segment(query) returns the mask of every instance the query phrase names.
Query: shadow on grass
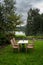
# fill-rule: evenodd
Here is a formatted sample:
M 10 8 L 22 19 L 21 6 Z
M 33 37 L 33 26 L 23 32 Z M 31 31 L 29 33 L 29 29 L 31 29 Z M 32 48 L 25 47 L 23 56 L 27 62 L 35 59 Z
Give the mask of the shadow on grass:
M 19 53 L 28 54 L 29 53 L 30 54 L 34 53 L 35 49 L 27 49 L 27 51 L 26 51 L 25 47 L 24 49 L 22 49 L 18 52 L 18 49 L 14 49 L 16 50 L 12 49 L 13 54 L 14 53 Z

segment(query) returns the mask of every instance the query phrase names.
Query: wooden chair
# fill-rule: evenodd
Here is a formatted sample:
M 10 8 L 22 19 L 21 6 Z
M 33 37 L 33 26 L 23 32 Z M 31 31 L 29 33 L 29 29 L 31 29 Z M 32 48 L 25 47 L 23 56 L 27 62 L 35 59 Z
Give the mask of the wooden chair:
M 14 45 L 18 45 L 14 37 L 13 39 Z
M 26 51 L 27 53 L 27 49 L 33 49 L 34 47 L 34 41 L 36 40 L 32 39 L 30 43 L 26 46 Z
M 19 46 L 20 45 L 16 44 L 15 38 L 11 39 L 10 41 L 13 48 L 14 49 L 18 49 L 18 53 L 19 51 Z

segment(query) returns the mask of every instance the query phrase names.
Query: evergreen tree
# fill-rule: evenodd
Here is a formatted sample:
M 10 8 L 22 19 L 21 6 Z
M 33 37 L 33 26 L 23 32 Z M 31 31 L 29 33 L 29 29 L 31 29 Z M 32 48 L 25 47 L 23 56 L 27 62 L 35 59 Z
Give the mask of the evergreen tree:
M 26 34 L 29 35 L 33 35 L 42 34 L 43 32 L 43 15 L 39 13 L 39 9 L 30 9 L 28 13 L 27 21 L 26 30 Z

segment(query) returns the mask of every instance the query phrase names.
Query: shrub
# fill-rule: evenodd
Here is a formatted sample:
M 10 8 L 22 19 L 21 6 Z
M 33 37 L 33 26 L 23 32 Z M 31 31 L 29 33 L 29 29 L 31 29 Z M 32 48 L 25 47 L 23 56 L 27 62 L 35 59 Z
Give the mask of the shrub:
M 6 37 L 8 36 L 4 35 L 6 34 L 0 33 L 0 45 L 7 44 L 9 44 L 9 38 Z
M 26 39 L 26 36 L 24 35 L 16 35 L 15 38 L 18 39 Z
M 33 36 L 37 39 L 43 39 L 43 36 Z

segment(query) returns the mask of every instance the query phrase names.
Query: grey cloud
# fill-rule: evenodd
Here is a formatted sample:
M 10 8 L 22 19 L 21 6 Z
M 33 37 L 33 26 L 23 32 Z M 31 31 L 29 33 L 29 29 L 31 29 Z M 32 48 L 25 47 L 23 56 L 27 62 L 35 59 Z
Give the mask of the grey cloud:
M 30 8 L 35 4 L 41 1 L 42 0 L 16 0 L 17 3 L 16 6 L 17 9 L 16 12 L 23 15 L 22 19 L 23 19 L 24 22 L 27 18 L 27 13 Z
M 32 7 L 32 3 L 30 3 L 30 0 L 16 0 L 17 4 L 16 3 L 16 8 L 17 8 L 16 12 L 23 15 L 22 19 L 24 20 L 22 21 L 25 21 L 27 17 L 27 13 L 30 7 L 31 8 Z
M 16 12 L 23 15 L 22 19 L 23 19 L 24 22 L 27 18 L 27 13 L 29 9 L 30 8 L 31 8 L 33 4 L 37 2 L 37 0 L 31 0 L 33 1 L 27 0 L 16 0 L 16 4 L 17 2 L 16 7 L 17 8 Z

